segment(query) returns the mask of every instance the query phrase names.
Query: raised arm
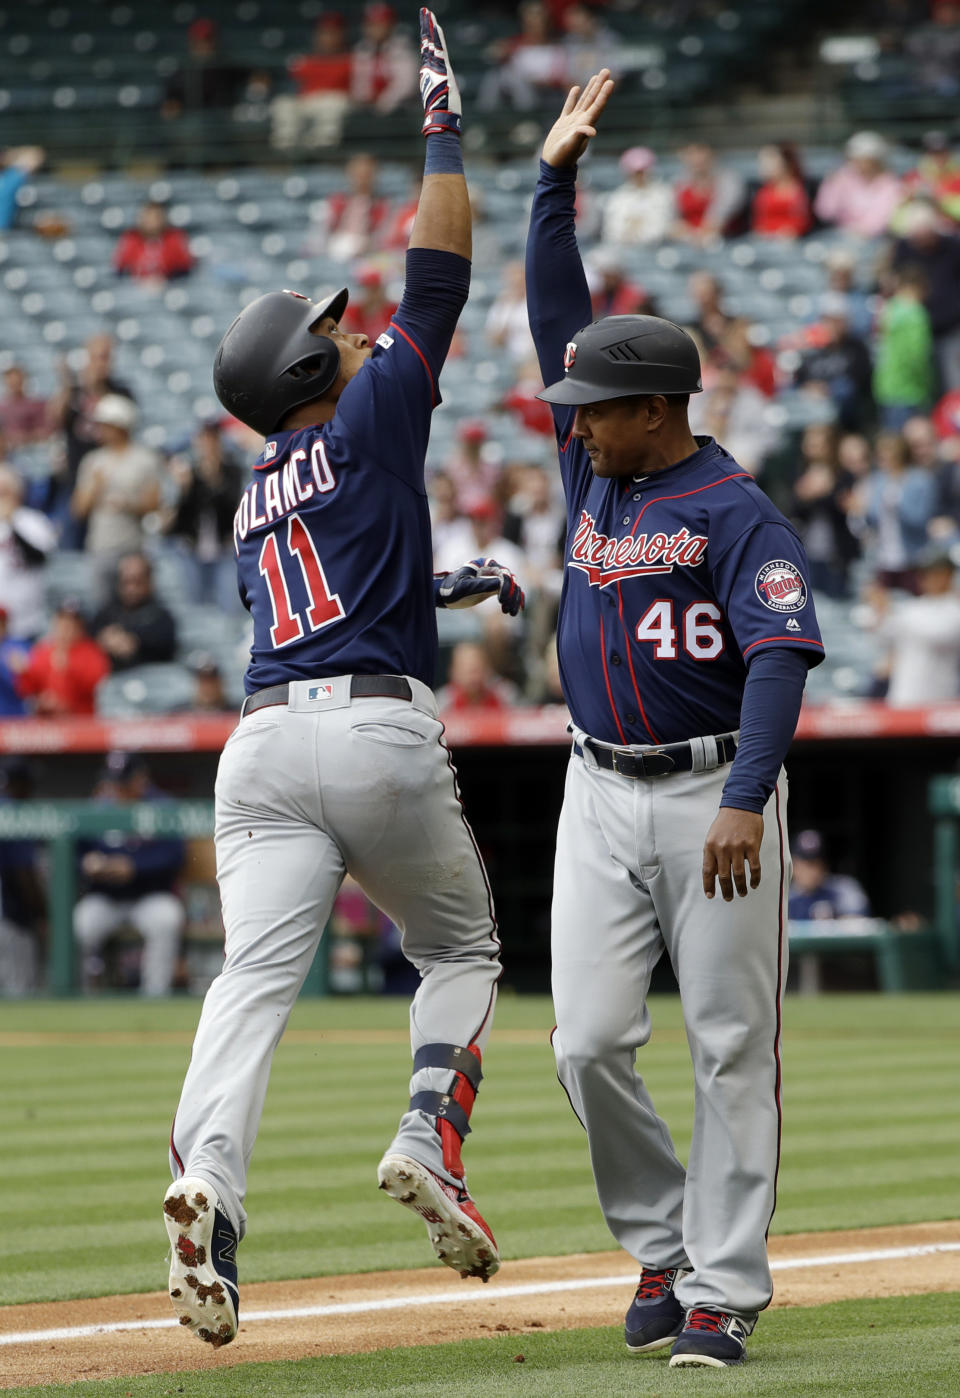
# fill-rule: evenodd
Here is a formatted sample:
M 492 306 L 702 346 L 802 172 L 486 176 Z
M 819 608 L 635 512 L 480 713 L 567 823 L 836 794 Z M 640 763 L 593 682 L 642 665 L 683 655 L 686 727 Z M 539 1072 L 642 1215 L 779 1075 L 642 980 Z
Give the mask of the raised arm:
M 615 86 L 606 68 L 591 77 L 584 87 L 571 87 L 560 115 L 544 141 L 538 182 L 533 203 L 526 256 L 526 278 L 529 321 L 545 383 L 550 383 L 562 376 L 564 348 L 573 334 L 592 319 L 590 296 L 577 244 L 574 224 L 576 165 L 596 131 L 595 122 L 604 109 Z
M 461 99 L 447 53 L 443 31 L 432 11 L 423 7 L 420 11 L 420 33 L 421 53 L 420 88 L 425 114 L 422 129 L 427 141 L 423 184 L 409 244 L 410 249 L 422 248 L 450 252 L 470 260 L 472 248 L 472 218 L 460 147 Z

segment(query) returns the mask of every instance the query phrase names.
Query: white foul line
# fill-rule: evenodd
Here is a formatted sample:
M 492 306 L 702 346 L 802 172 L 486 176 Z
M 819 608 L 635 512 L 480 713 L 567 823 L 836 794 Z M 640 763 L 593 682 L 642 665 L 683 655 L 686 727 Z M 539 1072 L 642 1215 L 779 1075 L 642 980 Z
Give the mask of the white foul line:
M 444 1305 L 527 1296 L 538 1296 L 620 1285 L 635 1279 L 638 1271 L 633 1270 L 608 1276 L 550 1282 L 503 1285 L 490 1290 L 474 1291 L 467 1297 L 463 1290 L 409 1295 L 327 1305 L 242 1312 L 243 1323 L 340 1316 L 385 1311 L 414 1306 Z M 902 1259 L 960 1251 L 960 1241 L 803 1257 L 772 1259 L 770 1265 L 773 1271 L 847 1265 Z M 21 1345 L 59 1340 L 69 1340 L 122 1332 L 179 1328 L 175 1319 L 142 1320 L 0 1334 L 0 1346 Z

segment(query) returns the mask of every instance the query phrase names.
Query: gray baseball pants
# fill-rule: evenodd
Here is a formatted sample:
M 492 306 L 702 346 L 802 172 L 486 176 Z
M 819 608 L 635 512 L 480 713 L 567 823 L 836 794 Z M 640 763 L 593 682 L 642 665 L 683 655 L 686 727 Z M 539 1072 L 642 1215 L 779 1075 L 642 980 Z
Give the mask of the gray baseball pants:
M 80 898 L 75 906 L 73 924 L 75 938 L 85 955 L 98 951 L 113 933 L 128 923 L 144 940 L 141 970 L 141 994 L 151 997 L 170 995 L 185 918 L 185 910 L 181 901 L 174 893 L 158 891 L 133 900 L 118 900 L 92 891 Z
M 760 887 L 729 903 L 704 897 L 701 868 L 704 842 L 730 768 L 633 780 L 599 768 L 590 753 L 571 756 L 558 835 L 552 929 L 553 989 L 557 1026 L 553 1039 L 559 1077 L 586 1132 L 599 1201 L 612 1235 L 642 1266 L 691 1269 L 675 1288 L 683 1307 L 708 1306 L 737 1314 L 750 1328 L 773 1294 L 765 1238 L 774 1209 L 780 1138 L 780 1004 L 787 959 L 786 903 L 790 869 L 786 841 L 786 778 L 784 772 L 764 812 Z M 652 970 L 665 950 L 676 973 L 694 1072 L 695 1108 L 692 1144 L 686 1170 L 635 1066 L 636 1051 L 650 1039 L 651 1023 L 646 1002 Z
M 319 688 L 310 680 L 291 683 L 289 704 L 259 709 L 241 720 L 222 753 L 215 789 L 215 839 L 225 935 L 225 965 L 205 998 L 171 1139 L 172 1174 L 198 1175 L 214 1184 L 227 1214 L 243 1237 L 247 1172 L 261 1116 L 273 1054 L 314 956 L 346 871 L 401 930 L 403 952 L 422 975 L 410 1012 L 411 1051 L 432 1043 L 485 1046 L 490 1030 L 500 966 L 496 924 L 482 860 L 465 819 L 434 696 L 426 686 L 410 678 L 414 701 L 380 697 L 351 699 L 349 675 L 323 680 L 324 697 L 310 698 Z M 408 1154 L 452 1183 L 433 1116 L 407 1110 L 389 1149 Z M 448 1069 L 425 1068 L 410 1078 L 410 1091 L 448 1091 L 454 1078 Z

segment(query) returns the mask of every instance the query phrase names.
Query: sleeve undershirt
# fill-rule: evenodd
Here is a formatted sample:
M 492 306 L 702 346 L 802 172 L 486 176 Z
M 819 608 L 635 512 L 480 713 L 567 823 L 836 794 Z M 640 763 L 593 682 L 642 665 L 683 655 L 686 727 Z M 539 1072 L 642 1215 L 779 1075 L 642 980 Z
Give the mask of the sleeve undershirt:
M 720 802 L 721 806 L 762 813 L 776 783 L 780 768 L 794 737 L 808 666 L 807 656 L 785 647 L 770 646 L 757 653 L 749 665 L 742 699 L 738 751 Z

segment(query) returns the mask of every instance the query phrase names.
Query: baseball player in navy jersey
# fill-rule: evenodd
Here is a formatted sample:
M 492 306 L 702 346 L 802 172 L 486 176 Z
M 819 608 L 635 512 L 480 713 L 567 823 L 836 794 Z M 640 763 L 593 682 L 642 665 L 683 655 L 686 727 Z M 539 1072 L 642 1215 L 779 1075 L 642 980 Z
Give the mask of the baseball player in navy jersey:
M 803 550 L 794 530 L 720 443 L 690 435 L 687 395 L 701 389 L 697 347 L 681 328 L 652 316 L 611 316 L 594 322 L 574 230 L 576 165 L 614 88 L 605 70 L 572 92 L 544 144 L 527 248 L 527 293 L 531 328 L 555 421 L 567 512 L 565 571 L 558 625 L 558 654 L 574 734 L 557 843 L 552 936 L 558 1075 L 586 1132 L 600 1205 L 614 1237 L 642 1266 L 641 1280 L 626 1318 L 626 1344 L 637 1353 L 671 1346 L 671 1365 L 723 1366 L 742 1362 L 746 1338 L 772 1294 L 765 1239 L 774 1207 L 780 1133 L 780 1006 L 786 962 L 786 780 L 781 764 L 793 736 L 807 670 L 823 657 Z M 634 1062 L 652 1032 L 646 1001 L 652 969 L 665 951 L 676 973 L 694 1069 L 695 1113 L 690 1157 L 685 1170 Z
M 494 595 L 513 614 L 524 600 L 514 577 L 492 560 L 479 559 L 434 579 L 424 460 L 439 374 L 470 285 L 470 209 L 459 144 L 460 100 L 434 15 L 421 10 L 421 83 L 427 151 L 423 188 L 407 254 L 405 293 L 395 316 L 375 345 L 338 329 L 348 292 L 318 304 L 289 291 L 266 294 L 245 309 L 223 337 L 215 362 L 215 390 L 227 409 L 266 438 L 235 516 L 239 589 L 255 625 L 242 717 L 223 750 L 216 783 L 216 850 L 225 934 L 225 965 L 206 997 L 171 1137 L 173 1181 L 162 1206 L 171 1246 L 170 1294 L 181 1323 L 214 1347 L 235 1337 L 238 1311 L 236 1248 L 246 1229 L 243 1197 L 273 1054 L 347 871 L 402 931 L 404 952 L 422 975 L 410 1016 L 413 1063 L 410 1103 L 377 1173 L 381 1189 L 422 1216 L 438 1257 L 462 1275 L 488 1279 L 499 1267 L 496 1242 L 468 1192 L 460 1152 L 478 1087 L 500 970 L 497 928 L 487 879 L 462 807 L 432 689 L 438 649 L 434 606 L 463 605 Z

